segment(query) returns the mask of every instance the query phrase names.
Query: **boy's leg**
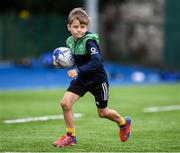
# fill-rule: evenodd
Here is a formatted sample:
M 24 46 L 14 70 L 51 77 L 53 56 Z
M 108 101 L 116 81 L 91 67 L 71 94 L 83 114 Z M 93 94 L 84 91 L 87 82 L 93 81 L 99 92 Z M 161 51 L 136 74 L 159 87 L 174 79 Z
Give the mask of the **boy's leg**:
M 99 116 L 105 118 L 106 118 L 113 121 L 117 123 L 120 129 L 119 130 L 119 135 L 122 142 L 126 142 L 128 140 L 131 133 L 131 119 L 130 117 L 126 117 L 124 118 L 118 114 L 115 110 L 110 109 L 107 107 L 105 108 L 97 108 Z
M 87 90 L 85 86 L 80 82 L 76 79 L 75 79 L 73 80 L 72 80 L 70 85 L 67 90 L 67 91 L 64 96 L 61 102 L 61 106 L 63 110 L 64 118 L 66 126 L 66 130 L 67 132 L 65 136 L 60 137 L 60 139 L 54 142 L 53 145 L 58 147 L 62 147 L 76 144 L 77 143 L 75 133 L 75 129 L 74 125 L 73 114 L 72 107 L 75 102 L 87 92 Z
M 75 134 L 75 130 L 73 116 L 72 106 L 79 98 L 79 96 L 71 92 L 67 91 L 64 96 L 61 102 L 61 106 L 63 110 L 64 118 L 65 121 L 67 134 L 62 136 L 57 140 L 54 142 L 53 143 L 54 146 L 57 147 L 71 146 L 76 144 L 77 142 Z
M 115 122 L 120 126 L 125 125 L 125 121 L 126 122 L 124 118 L 114 110 L 110 109 L 107 107 L 108 103 L 109 93 L 109 86 L 108 82 L 102 82 L 104 83 L 93 85 L 95 86 L 90 87 L 89 91 L 94 95 L 97 108 L 98 113 L 100 117 L 103 117 L 111 120 Z
M 67 90 L 67 91 L 64 96 L 61 102 L 61 106 L 63 110 L 64 118 L 66 125 L 66 127 L 67 133 L 72 134 L 70 135 L 75 136 L 75 132 L 74 125 L 73 116 L 72 105 L 81 97 L 87 92 L 87 89 L 79 82 L 75 79 L 76 80 L 72 80 L 70 85 Z
M 106 118 L 115 122 L 119 125 L 117 126 L 121 126 L 125 125 L 126 121 L 121 115 L 114 110 L 107 107 L 105 108 L 97 108 L 98 113 L 100 117 Z
M 108 82 L 103 82 L 103 83 L 92 86 L 89 91 L 95 96 L 95 100 L 97 108 L 98 113 L 100 117 L 106 118 L 113 121 L 117 123 L 120 128 L 119 134 L 120 136 L 121 141 L 123 142 L 127 141 L 130 135 L 131 129 L 131 119 L 129 118 L 124 118 L 118 113 L 114 110 L 107 107 L 108 103 L 109 87 Z
M 61 106 L 63 110 L 64 120 L 65 120 L 66 128 L 74 128 L 73 113 L 72 106 L 80 97 L 78 95 L 71 92 L 67 91 L 64 96 L 61 102 Z

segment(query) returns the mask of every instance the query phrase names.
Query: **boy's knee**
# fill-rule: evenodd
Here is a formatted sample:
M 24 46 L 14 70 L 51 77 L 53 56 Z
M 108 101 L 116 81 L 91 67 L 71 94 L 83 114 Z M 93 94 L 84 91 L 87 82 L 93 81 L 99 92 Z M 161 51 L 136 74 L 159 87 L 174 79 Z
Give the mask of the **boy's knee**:
M 98 112 L 99 117 L 104 118 L 106 117 L 106 111 L 102 111 Z
M 64 99 L 63 102 L 62 100 L 60 104 L 63 110 L 67 110 L 71 108 L 71 107 Z

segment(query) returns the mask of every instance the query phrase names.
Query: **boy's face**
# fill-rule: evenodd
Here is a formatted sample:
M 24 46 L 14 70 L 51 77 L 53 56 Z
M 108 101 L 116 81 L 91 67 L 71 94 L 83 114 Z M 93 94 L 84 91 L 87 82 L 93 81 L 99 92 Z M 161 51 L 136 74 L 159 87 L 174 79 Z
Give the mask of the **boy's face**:
M 69 31 L 70 33 L 71 31 L 71 35 L 74 37 L 75 41 L 78 39 L 83 37 L 88 30 L 88 28 L 86 24 L 81 24 L 79 20 L 75 19 L 74 19 L 72 23 L 67 25 L 67 27 Z

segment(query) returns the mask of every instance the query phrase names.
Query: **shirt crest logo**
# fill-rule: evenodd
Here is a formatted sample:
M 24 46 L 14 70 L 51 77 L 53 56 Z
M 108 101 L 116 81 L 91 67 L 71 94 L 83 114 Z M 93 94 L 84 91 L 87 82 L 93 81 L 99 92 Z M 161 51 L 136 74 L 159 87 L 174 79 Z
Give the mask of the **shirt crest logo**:
M 98 52 L 95 47 L 91 47 L 90 52 L 91 50 L 91 55 L 95 54 L 99 53 Z

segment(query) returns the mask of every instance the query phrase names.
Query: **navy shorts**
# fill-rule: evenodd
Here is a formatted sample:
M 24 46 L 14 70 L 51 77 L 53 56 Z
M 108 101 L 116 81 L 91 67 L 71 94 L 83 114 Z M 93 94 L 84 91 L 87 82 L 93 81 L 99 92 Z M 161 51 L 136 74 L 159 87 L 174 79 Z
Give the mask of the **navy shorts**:
M 81 83 L 75 79 L 76 80 L 72 80 L 70 85 L 67 90 L 68 91 L 69 91 L 78 95 L 81 97 L 83 97 L 86 92 L 90 92 L 95 98 L 96 106 L 99 108 L 103 108 L 107 107 L 109 91 L 109 86 L 108 82 L 98 83 L 98 84 L 96 83 L 95 85 L 95 83 L 85 86 Z

